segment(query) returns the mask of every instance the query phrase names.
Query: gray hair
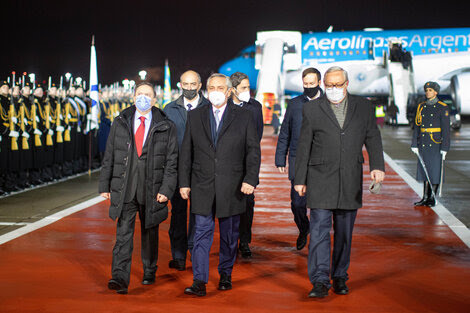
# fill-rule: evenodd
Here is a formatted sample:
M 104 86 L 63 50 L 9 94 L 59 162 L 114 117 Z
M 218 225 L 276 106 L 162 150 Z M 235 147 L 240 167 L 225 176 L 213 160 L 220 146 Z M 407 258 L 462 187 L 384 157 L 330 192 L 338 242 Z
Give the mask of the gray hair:
M 329 68 L 328 68 L 324 75 L 326 78 L 326 75 L 330 73 L 335 72 L 341 71 L 343 74 L 345 81 L 348 81 L 348 75 L 347 71 L 342 68 L 338 66 L 333 66 Z
M 215 73 L 211 75 L 210 76 L 207 80 L 207 82 L 206 86 L 209 86 L 209 83 L 211 79 L 216 78 L 225 78 L 226 82 L 227 88 L 231 88 L 232 86 L 232 84 L 229 77 L 223 74 L 219 73 Z

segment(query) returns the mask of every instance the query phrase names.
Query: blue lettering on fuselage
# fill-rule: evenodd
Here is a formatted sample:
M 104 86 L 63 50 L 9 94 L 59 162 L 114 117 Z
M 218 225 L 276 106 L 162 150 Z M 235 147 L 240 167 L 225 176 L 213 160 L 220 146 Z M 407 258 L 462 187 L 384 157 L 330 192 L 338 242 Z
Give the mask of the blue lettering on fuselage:
M 342 61 L 364 60 L 377 58 L 382 56 L 384 52 L 388 51 L 388 40 L 401 41 L 403 48 L 408 51 L 412 52 L 414 56 L 427 54 L 444 53 L 452 53 L 466 51 L 470 51 L 470 28 L 456 28 L 454 29 L 437 29 L 403 30 L 379 31 L 370 32 L 360 31 L 334 32 L 332 33 L 315 33 L 302 35 L 302 59 L 304 64 L 310 63 L 313 59 L 320 63 L 326 63 Z

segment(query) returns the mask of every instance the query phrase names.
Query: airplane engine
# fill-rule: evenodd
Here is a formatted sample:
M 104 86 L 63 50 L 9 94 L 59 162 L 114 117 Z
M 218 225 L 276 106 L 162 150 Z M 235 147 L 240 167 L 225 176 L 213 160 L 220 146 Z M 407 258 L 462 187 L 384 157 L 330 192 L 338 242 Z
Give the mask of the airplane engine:
M 470 86 L 470 72 L 466 72 L 452 77 L 450 86 L 451 96 L 460 114 L 465 115 L 470 115 L 470 88 L 467 87 Z

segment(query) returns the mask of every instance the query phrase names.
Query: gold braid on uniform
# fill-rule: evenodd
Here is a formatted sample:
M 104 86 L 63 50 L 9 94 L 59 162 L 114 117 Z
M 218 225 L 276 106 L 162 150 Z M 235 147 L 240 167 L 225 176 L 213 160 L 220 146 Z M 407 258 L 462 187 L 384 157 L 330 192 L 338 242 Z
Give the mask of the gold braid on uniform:
M 44 113 L 39 102 L 36 98 L 35 100 L 35 103 L 37 106 L 39 114 L 42 120 L 45 121 L 46 117 L 45 119 L 45 111 Z
M 423 105 L 422 104 L 424 103 L 420 103 L 418 106 L 416 115 L 415 120 L 415 121 L 416 126 L 421 126 L 422 124 L 422 117 L 421 113 L 423 109 Z
M 2 119 L 2 120 L 7 121 L 9 121 L 9 117 L 8 113 L 5 113 L 3 109 L 3 107 L 4 106 L 0 105 L 0 115 Z

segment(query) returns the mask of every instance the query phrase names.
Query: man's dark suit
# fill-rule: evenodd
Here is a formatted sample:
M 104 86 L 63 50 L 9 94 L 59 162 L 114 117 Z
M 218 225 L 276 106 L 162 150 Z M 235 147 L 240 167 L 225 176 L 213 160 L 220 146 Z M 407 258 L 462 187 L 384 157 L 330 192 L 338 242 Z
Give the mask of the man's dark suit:
M 330 233 L 332 218 L 334 221 L 334 247 L 331 274 L 332 279 L 348 279 L 347 270 L 349 266 L 352 233 L 357 210 L 362 206 L 363 158 L 362 149 L 364 144 L 368 152 L 370 169 L 384 171 L 384 162 L 381 136 L 376 124 L 375 113 L 375 107 L 367 100 L 359 96 L 348 95 L 348 102 L 345 120 L 341 128 L 328 100 L 325 96 L 307 103 L 303 106 L 303 117 L 296 157 L 295 176 L 294 181 L 296 185 L 307 185 L 307 207 L 311 209 L 310 220 L 310 237 L 308 267 L 309 277 L 312 283 L 324 283 L 329 289 L 330 283 Z
M 294 189 L 295 163 L 297 144 L 302 123 L 302 113 L 303 105 L 309 101 L 308 97 L 303 94 L 290 100 L 287 107 L 278 138 L 275 156 L 275 163 L 276 167 L 286 167 L 286 157 L 288 154 L 288 162 L 289 180 L 291 180 L 291 209 L 293 213 L 295 222 L 301 235 L 307 234 L 309 230 L 309 224 L 306 207 L 306 200 L 304 196 L 301 197 Z
M 212 244 L 215 216 L 219 219 L 221 242 L 220 252 L 219 273 L 230 275 L 235 261 L 238 237 L 238 228 L 239 216 L 245 211 L 246 197 L 240 190 L 243 181 L 252 186 L 257 186 L 260 163 L 260 147 L 252 116 L 249 111 L 228 103 L 217 130 L 212 106 L 205 106 L 192 110 L 189 114 L 179 160 L 179 177 L 180 187 L 190 187 L 191 212 L 196 215 L 194 245 L 192 256 L 194 279 L 207 283 L 209 270 L 209 251 Z
M 169 233 L 171 247 L 172 259 L 180 262 L 184 264 L 185 263 L 188 247 L 191 254 L 193 245 L 193 232 L 194 218 L 191 214 L 189 222 L 189 226 L 187 226 L 187 215 L 188 201 L 181 198 L 180 192 L 175 192 L 173 197 L 171 199 L 171 207 L 172 205 Z M 168 118 L 175 124 L 177 130 L 178 142 L 179 147 L 181 147 L 185 130 L 187 119 L 187 110 L 184 104 L 184 97 L 180 96 L 178 99 L 166 105 L 163 111 L 167 114 Z M 210 102 L 200 93 L 197 107 L 201 106 L 210 105 Z M 195 109 L 196 107 L 191 108 Z

